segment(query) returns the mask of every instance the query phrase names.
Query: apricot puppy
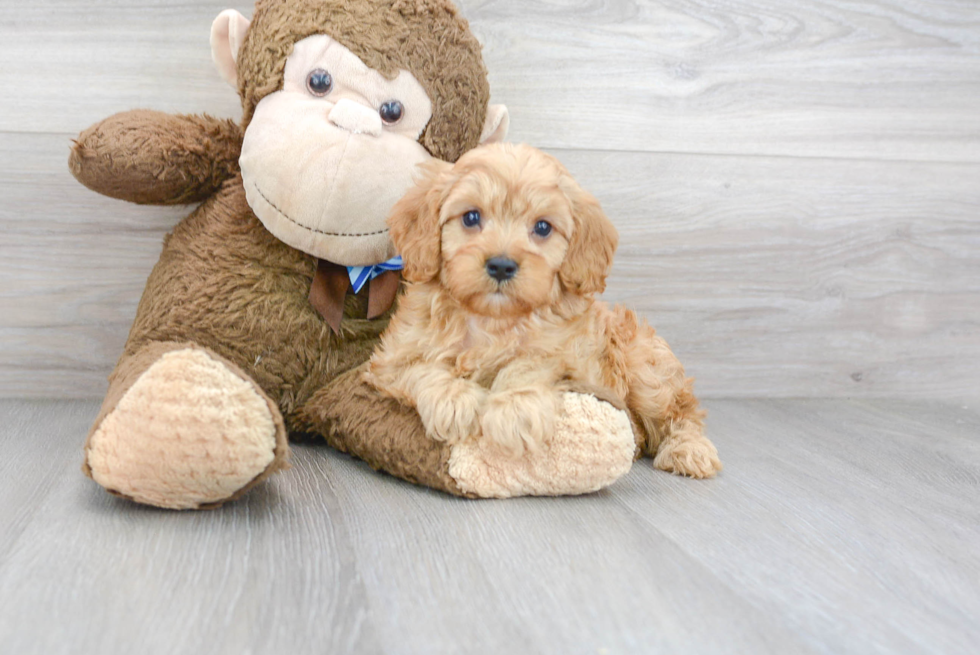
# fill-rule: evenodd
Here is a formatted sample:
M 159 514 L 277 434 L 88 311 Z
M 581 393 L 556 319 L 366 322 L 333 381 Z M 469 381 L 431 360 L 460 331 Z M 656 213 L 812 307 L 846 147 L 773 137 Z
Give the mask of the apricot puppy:
M 416 408 L 431 438 L 453 443 L 466 439 L 487 439 L 514 456 L 545 443 L 552 431 L 562 392 L 574 383 L 609 389 L 628 407 L 636 430 L 642 434 L 641 454 L 653 456 L 656 468 L 700 478 L 711 477 L 722 468 L 715 447 L 703 434 L 703 419 L 689 379 L 664 340 L 630 310 L 596 301 L 593 295 L 603 290 L 619 237 L 595 198 L 581 189 L 556 159 L 526 145 L 499 144 L 477 148 L 462 156 L 454 166 L 434 159 L 422 166 L 422 178 L 394 207 L 389 218 L 392 240 L 403 258 L 407 288 L 365 376 L 368 382 L 386 394 Z

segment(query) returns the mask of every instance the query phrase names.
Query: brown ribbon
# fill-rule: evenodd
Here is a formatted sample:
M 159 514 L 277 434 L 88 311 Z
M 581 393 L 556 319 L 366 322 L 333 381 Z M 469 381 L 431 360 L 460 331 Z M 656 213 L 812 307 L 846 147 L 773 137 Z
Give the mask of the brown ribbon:
M 335 333 L 339 334 L 344 311 L 344 303 L 347 291 L 351 287 L 347 267 L 325 260 L 318 260 L 318 266 L 310 288 L 309 301 Z M 399 283 L 399 273 L 392 271 L 386 271 L 368 283 L 368 299 L 367 318 L 372 319 L 382 315 L 391 307 L 396 297 Z
M 393 305 L 399 285 L 400 277 L 399 273 L 395 271 L 385 271 L 369 282 L 368 310 L 367 319 L 373 319 L 382 315 Z

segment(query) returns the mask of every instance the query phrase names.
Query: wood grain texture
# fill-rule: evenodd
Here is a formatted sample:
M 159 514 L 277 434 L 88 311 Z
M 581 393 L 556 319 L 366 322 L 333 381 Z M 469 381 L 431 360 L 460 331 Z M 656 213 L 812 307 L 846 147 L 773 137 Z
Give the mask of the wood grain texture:
M 980 161 L 980 15 L 970 0 L 879 0 L 799 2 L 788 0 L 709 2 L 698 0 L 532 0 L 518 3 L 495 0 L 463 0 L 458 3 L 485 44 L 494 97 L 513 108 L 514 137 L 547 147 L 657 151 L 908 159 L 938 161 Z M 0 98 L 0 131 L 74 133 L 107 114 L 135 107 L 235 115 L 238 103 L 209 63 L 208 34 L 211 19 L 228 5 L 250 15 L 249 2 L 155 0 L 133 4 L 86 1 L 45 0 L 4 6 L 4 37 L 0 42 L 0 62 L 7 87 L 31 91 Z M 52 111 L 71 98 L 71 111 Z
M 597 195 L 621 232 L 621 245 L 605 298 L 637 308 L 668 339 L 706 396 L 800 396 L 845 395 L 974 398 L 980 379 L 980 204 L 980 165 L 573 151 L 558 153 L 586 189 Z M 35 175 L 66 146 L 61 136 L 19 135 L 5 139 L 22 150 L 28 173 L 7 173 L 15 182 L 0 182 L 11 203 L 0 209 L 7 233 L 0 245 L 0 273 L 13 282 L 0 290 L 0 390 L 7 394 L 94 397 L 104 392 L 104 381 L 126 337 L 146 277 L 158 256 L 162 237 L 187 208 L 141 208 L 90 194 L 63 170 Z M 17 195 L 25 188 L 39 191 L 54 204 L 31 211 L 34 200 Z
M 0 132 L 56 133 L 70 136 L 113 113 L 138 108 L 187 113 L 207 112 L 222 116 L 240 116 L 240 106 L 234 91 L 222 80 L 211 61 L 209 39 L 211 22 L 221 10 L 232 7 L 250 15 L 253 2 L 157 0 L 123 3 L 100 0 L 39 0 L 28 3 L 4 3 L 0 10 L 0 78 L 8 88 L 24 91 L 4 95 L 0 102 Z
M 94 403 L 28 404 L 0 403 L 0 414 L 6 418 L 0 440 L 11 452 L 3 476 L 0 517 L 6 549 L 0 551 L 0 635 L 6 652 L 36 653 L 178 653 L 380 653 L 367 620 L 367 605 L 343 521 L 336 520 L 339 509 L 328 478 L 309 465 L 251 495 L 231 512 L 177 513 L 134 506 L 99 492 L 79 473 L 81 437 L 98 411 Z M 55 469 L 57 473 L 38 479 L 36 472 Z
M 459 3 L 484 44 L 495 99 L 512 110 L 512 138 L 551 149 L 599 199 L 621 231 L 622 243 L 607 297 L 633 305 L 667 337 L 706 397 L 824 396 L 977 398 L 980 393 L 980 71 L 980 13 L 966 0 L 868 0 L 801 3 L 600 0 L 511 2 L 468 0 Z M 135 5 L 98 1 L 42 0 L 0 7 L 0 80 L 9 90 L 0 103 L 0 396 L 99 398 L 127 333 L 144 282 L 159 253 L 162 236 L 189 208 L 142 208 L 100 197 L 79 186 L 66 170 L 68 144 L 79 129 L 114 112 L 134 107 L 237 116 L 237 98 L 213 69 L 207 42 L 209 22 L 226 3 L 146 0 Z M 233 5 L 248 15 L 251 3 Z
M 911 653 L 972 654 L 980 644 L 980 586 L 980 451 L 978 410 L 918 401 L 710 401 L 708 426 L 727 466 L 716 480 L 699 482 L 668 476 L 641 460 L 627 476 L 604 492 L 576 498 L 465 501 L 382 476 L 325 446 L 297 446 L 293 467 L 227 507 L 212 512 L 184 513 L 149 510 L 111 497 L 77 472 L 80 445 L 97 402 L 0 401 L 0 442 L 8 452 L 0 466 L 0 642 L 8 652 L 192 653 L 638 653 Z
M 517 3 L 480 0 L 462 3 L 486 41 L 491 83 L 496 95 L 513 109 L 513 137 L 549 147 L 626 150 L 976 162 L 980 159 L 980 12 L 969 0 L 922 2 L 914 0 L 727 1 L 681 0 L 584 0 L 569 2 L 545 0 Z

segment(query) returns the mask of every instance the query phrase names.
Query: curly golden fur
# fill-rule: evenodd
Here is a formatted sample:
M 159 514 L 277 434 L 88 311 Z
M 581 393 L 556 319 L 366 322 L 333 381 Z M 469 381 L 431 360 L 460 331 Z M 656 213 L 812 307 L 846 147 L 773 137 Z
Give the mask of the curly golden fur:
M 581 189 L 557 160 L 529 146 L 491 145 L 467 153 L 454 165 L 434 161 L 426 164 L 420 181 L 394 208 L 389 219 L 392 238 L 405 263 L 407 289 L 364 378 L 387 395 L 416 408 L 431 438 L 452 443 L 471 438 L 485 438 L 515 456 L 540 446 L 552 432 L 562 390 L 576 382 L 607 388 L 628 407 L 642 436 L 642 453 L 654 457 L 655 467 L 699 478 L 711 477 L 722 468 L 715 447 L 703 434 L 703 416 L 684 370 L 663 339 L 629 309 L 595 301 L 593 295 L 603 290 L 617 244 L 617 232 L 594 197 Z

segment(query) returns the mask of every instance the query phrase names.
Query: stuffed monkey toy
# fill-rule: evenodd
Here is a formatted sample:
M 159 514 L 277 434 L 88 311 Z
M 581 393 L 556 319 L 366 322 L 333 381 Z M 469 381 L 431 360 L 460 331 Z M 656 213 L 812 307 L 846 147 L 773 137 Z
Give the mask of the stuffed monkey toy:
M 70 170 L 84 186 L 111 197 L 146 204 L 198 203 L 197 208 L 171 231 L 148 281 L 123 353 L 111 375 L 108 392 L 85 446 L 83 471 L 112 494 L 165 508 L 212 508 L 236 497 L 288 464 L 288 435 L 312 434 L 390 474 L 454 494 L 475 497 L 585 493 L 608 485 L 628 470 L 637 451 L 629 416 L 599 389 L 565 394 L 565 411 L 547 448 L 516 460 L 483 449 L 477 444 L 448 445 L 428 439 L 414 410 L 382 397 L 361 381 L 361 371 L 385 327 L 399 286 L 398 263 L 385 223 L 390 208 L 411 185 L 415 166 L 433 157 L 452 162 L 482 141 L 501 140 L 509 122 L 504 107 L 488 105 L 489 89 L 478 43 L 449 0 L 258 0 L 251 21 L 231 9 L 220 14 L 211 28 L 212 55 L 221 75 L 239 91 L 243 109 L 242 122 L 138 110 L 117 114 L 83 131 L 70 152 Z

